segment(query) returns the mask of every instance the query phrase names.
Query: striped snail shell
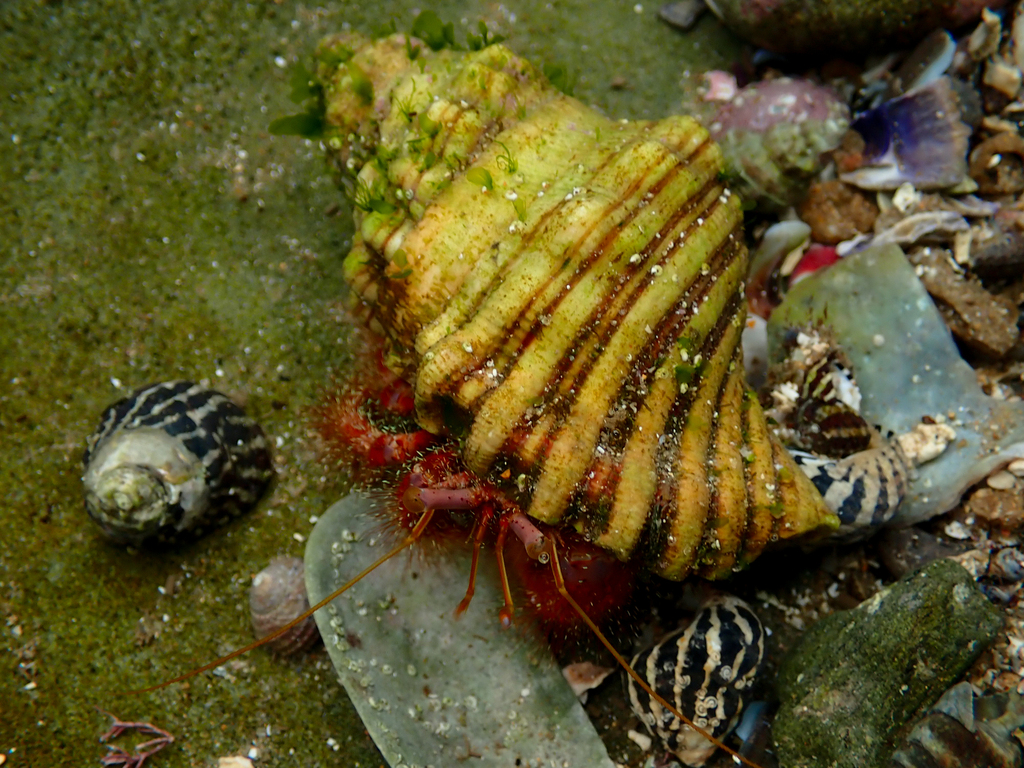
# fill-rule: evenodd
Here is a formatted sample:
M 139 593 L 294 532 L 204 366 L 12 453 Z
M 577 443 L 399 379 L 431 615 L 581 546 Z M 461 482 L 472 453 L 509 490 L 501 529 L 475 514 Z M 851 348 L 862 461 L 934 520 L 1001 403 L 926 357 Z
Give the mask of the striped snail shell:
M 690 624 L 668 635 L 660 642 L 636 655 L 631 665 L 651 687 L 699 726 L 719 739 L 735 727 L 744 706 L 744 699 L 758 672 L 763 657 L 765 633 L 759 620 L 748 604 L 734 596 L 717 596 L 707 601 Z M 715 746 L 656 702 L 627 677 L 627 692 L 633 711 L 651 732 L 661 739 L 666 748 L 688 765 L 702 765 L 715 750 Z
M 419 41 L 399 34 L 374 42 L 346 32 L 320 44 L 318 74 L 325 96 L 324 137 L 330 158 L 352 187 L 357 235 L 344 267 L 346 278 L 389 345 L 388 365 L 414 386 L 417 422 L 428 431 L 458 438 L 467 467 L 492 481 L 532 517 L 548 524 L 571 524 L 622 559 L 638 556 L 656 573 L 668 578 L 727 576 L 774 542 L 834 528 L 838 520 L 770 431 L 761 406 L 745 386 L 740 339 L 745 313 L 742 285 L 748 269 L 740 201 L 721 183 L 722 154 L 705 129 L 688 116 L 655 121 L 613 121 L 556 90 L 533 66 L 499 44 L 475 52 L 431 51 Z
M 299 557 L 274 557 L 268 566 L 254 576 L 249 595 L 249 601 L 252 626 L 257 637 L 262 638 L 286 625 L 309 608 L 304 573 L 304 563 Z M 292 655 L 308 648 L 320 637 L 314 618 L 310 616 L 268 644 L 273 651 L 282 655 Z
M 169 381 L 146 386 L 107 408 L 96 431 L 88 437 L 83 462 L 86 509 L 108 537 L 117 542 L 137 545 L 147 541 L 172 541 L 187 533 L 193 536 L 247 509 L 258 500 L 272 475 L 269 450 L 262 429 L 223 394 L 187 381 Z
M 849 361 L 826 329 L 807 328 L 790 331 L 784 344 L 789 354 L 769 370 L 770 396 L 777 402 L 767 413 L 777 421 L 795 461 L 840 519 L 839 538 L 858 538 L 877 529 L 895 514 L 906 492 L 909 475 L 907 462 L 897 443 L 885 440 L 859 413 L 860 393 L 852 379 Z

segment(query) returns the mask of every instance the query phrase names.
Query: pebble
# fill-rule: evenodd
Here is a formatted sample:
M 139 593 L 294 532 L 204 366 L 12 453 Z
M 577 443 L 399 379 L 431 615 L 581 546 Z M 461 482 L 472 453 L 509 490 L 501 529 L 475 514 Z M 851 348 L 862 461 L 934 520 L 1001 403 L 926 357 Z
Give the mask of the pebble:
M 918 275 L 925 288 L 935 301 L 940 313 L 955 337 L 965 345 L 988 357 L 1001 358 L 1016 344 L 1020 332 L 1017 326 L 1017 308 L 1010 299 L 991 294 L 975 279 L 969 278 L 955 269 L 941 249 L 923 249 L 912 254 L 911 260 L 918 268 Z
M 831 180 L 812 184 L 805 199 L 800 205 L 798 211 L 799 217 L 812 228 L 812 241 L 825 244 L 836 244 L 861 234 L 870 233 L 879 212 L 878 206 L 868 194 L 839 180 Z
M 658 13 L 659 18 L 675 28 L 685 31 L 692 29 L 707 8 L 704 0 L 679 0 L 662 6 Z
M 1000 470 L 988 476 L 986 483 L 989 487 L 998 490 L 1010 490 L 1016 485 L 1016 476 L 1011 472 L 1004 470 Z
M 984 5 L 995 7 L 1005 4 L 1005 0 L 868 0 L 831 0 L 827 2 L 811 2 L 799 0 L 708 0 L 708 6 L 734 33 L 763 48 L 782 54 L 820 53 L 835 56 L 845 52 L 862 56 L 869 51 L 887 51 L 908 47 L 932 30 L 943 27 L 953 29 L 978 18 Z
M 988 601 L 967 571 L 958 564 L 943 558 L 900 580 L 852 610 L 834 613 L 815 624 L 781 662 L 778 677 L 780 708 L 773 727 L 780 764 L 808 768 L 888 768 L 897 734 L 918 710 L 933 703 L 992 643 L 1003 623 L 1002 613 Z
M 989 222 L 984 236 L 972 243 L 969 263 L 973 272 L 983 279 L 1011 279 L 1024 273 L 1024 234 L 1016 221 L 1005 222 L 997 218 Z
M 1012 489 L 1002 489 L 987 487 L 981 487 L 972 493 L 965 503 L 965 508 L 968 514 L 989 527 L 995 526 L 1007 529 L 1014 529 L 1024 523 L 1024 502 L 1020 493 Z

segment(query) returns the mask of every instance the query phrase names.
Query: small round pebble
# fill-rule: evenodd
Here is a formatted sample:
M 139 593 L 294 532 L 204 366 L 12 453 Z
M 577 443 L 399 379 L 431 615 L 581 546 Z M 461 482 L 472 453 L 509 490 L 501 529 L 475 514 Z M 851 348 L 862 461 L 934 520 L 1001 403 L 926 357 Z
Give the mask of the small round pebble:
M 877 204 L 868 194 L 839 180 L 832 180 L 812 184 L 805 199 L 800 205 L 798 211 L 800 218 L 812 228 L 812 240 L 819 243 L 833 245 L 871 231 L 879 212 Z

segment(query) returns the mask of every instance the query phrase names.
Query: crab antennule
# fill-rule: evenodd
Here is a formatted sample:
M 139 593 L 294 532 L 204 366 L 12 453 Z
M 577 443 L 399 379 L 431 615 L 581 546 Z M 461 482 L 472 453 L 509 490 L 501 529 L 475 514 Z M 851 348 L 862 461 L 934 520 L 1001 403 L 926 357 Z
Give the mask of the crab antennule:
M 237 657 L 245 654 L 276 639 L 323 607 L 327 605 L 386 562 L 406 549 L 420 539 L 434 513 L 434 509 L 426 509 L 414 527 L 402 541 L 332 593 L 287 624 L 266 636 L 215 660 L 172 679 L 153 686 L 124 692 L 129 695 L 153 692 L 186 680 L 213 669 Z
M 691 719 L 682 714 L 679 710 L 657 693 L 634 671 L 629 663 L 613 646 L 596 624 L 570 594 L 563 578 L 557 552 L 557 546 L 553 536 L 548 538 L 548 547 L 553 577 L 558 591 L 611 654 L 627 674 L 650 696 L 680 720 L 716 746 L 751 768 L 762 768 L 727 746 L 705 730 L 694 724 Z

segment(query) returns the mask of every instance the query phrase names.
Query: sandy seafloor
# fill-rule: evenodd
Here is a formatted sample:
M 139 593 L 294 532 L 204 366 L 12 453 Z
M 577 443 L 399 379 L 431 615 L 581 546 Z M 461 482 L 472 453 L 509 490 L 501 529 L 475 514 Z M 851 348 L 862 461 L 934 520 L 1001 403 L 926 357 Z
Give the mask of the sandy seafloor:
M 349 335 L 340 267 L 351 233 L 347 206 L 333 186 L 315 143 L 267 134 L 269 120 L 296 110 L 287 98 L 290 65 L 309 56 L 318 38 L 346 24 L 370 34 L 394 16 L 407 29 L 418 6 L 410 2 L 253 3 L 5 0 L 0 5 L 0 747 L 8 766 L 98 765 L 105 749 L 97 741 L 109 722 L 95 707 L 170 729 L 178 742 L 146 764 L 156 767 L 217 766 L 217 758 L 258 749 L 257 766 L 377 766 L 383 763 L 338 684 L 323 650 L 283 663 L 258 650 L 227 668 L 226 676 L 207 675 L 148 695 L 124 696 L 123 691 L 159 682 L 249 641 L 247 591 L 251 578 L 275 553 L 301 554 L 311 519 L 345 491 L 345 477 L 318 464 L 306 421 L 308 410 L 344 363 Z M 137 386 L 180 377 L 207 382 L 245 404 L 276 443 L 277 481 L 254 512 L 196 543 L 163 552 L 134 552 L 107 543 L 84 512 L 80 479 L 83 444 L 103 408 Z M 612 0 L 560 2 L 440 3 L 429 6 L 459 26 L 485 19 L 532 59 L 563 64 L 578 75 L 575 95 L 617 117 L 656 117 L 681 109 L 686 69 L 721 67 L 737 46 L 709 17 L 687 38 L 657 20 L 656 7 Z M 615 77 L 626 79 L 626 89 L 611 88 Z

